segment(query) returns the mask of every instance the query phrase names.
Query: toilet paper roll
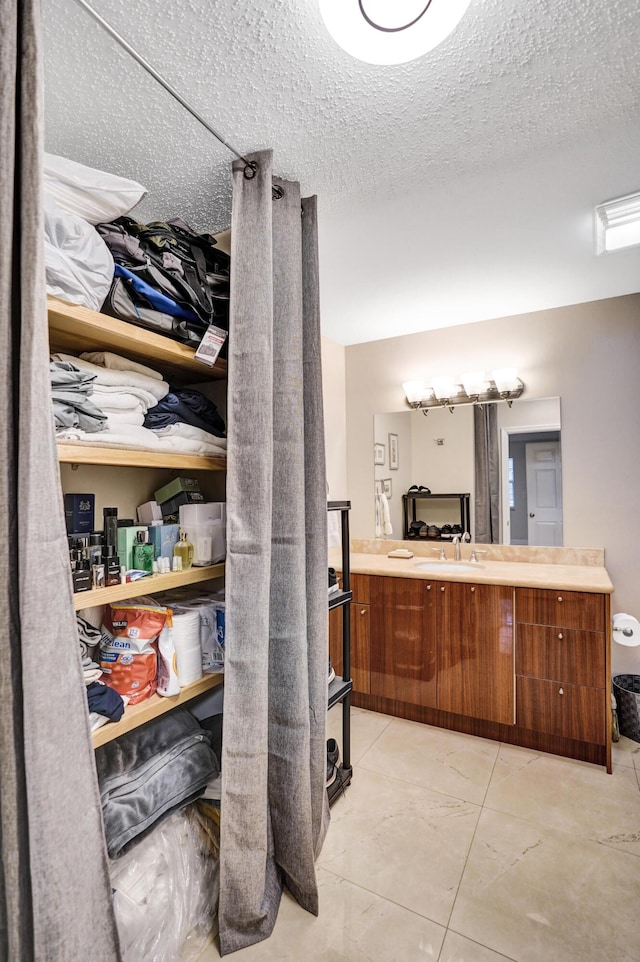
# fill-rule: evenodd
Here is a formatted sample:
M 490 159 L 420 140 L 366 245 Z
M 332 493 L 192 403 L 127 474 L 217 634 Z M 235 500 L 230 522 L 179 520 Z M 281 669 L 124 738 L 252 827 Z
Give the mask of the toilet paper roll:
M 640 622 L 634 617 L 626 613 L 617 613 L 613 615 L 612 624 L 612 632 L 614 641 L 621 645 L 633 647 L 640 646 Z
M 202 677 L 202 651 L 200 641 L 200 616 L 198 610 L 183 610 L 173 614 L 173 639 L 176 656 L 176 669 L 180 687 L 190 684 Z

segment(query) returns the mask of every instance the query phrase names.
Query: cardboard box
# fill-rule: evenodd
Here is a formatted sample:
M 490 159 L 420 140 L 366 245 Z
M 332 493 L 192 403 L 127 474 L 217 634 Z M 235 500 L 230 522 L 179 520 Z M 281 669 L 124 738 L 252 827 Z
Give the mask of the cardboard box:
M 156 491 L 154 496 L 157 503 L 161 505 L 183 493 L 190 492 L 200 492 L 199 482 L 197 479 L 185 478 L 177 478 Z M 199 500 L 205 500 L 201 496 Z M 182 501 L 178 503 L 186 503 L 188 502 Z
M 137 532 L 147 530 L 147 526 L 143 525 L 133 525 L 118 528 L 118 540 L 117 551 L 120 565 L 130 569 L 134 567 L 133 560 L 133 546 L 136 542 L 137 538 Z
M 161 525 L 154 525 L 149 528 L 149 540 L 154 546 L 155 558 L 164 557 L 173 558 L 173 549 L 179 538 L 179 524 L 163 524 Z

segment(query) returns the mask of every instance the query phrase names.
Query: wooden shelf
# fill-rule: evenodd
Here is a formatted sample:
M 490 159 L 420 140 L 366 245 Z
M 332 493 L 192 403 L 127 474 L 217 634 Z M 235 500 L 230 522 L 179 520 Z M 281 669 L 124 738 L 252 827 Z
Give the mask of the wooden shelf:
M 165 451 L 149 451 L 132 448 L 118 448 L 106 446 L 58 442 L 57 446 L 59 463 L 118 466 L 218 471 L 225 471 L 227 466 L 226 458 Z
M 111 351 L 133 359 L 152 368 L 156 367 L 167 378 L 173 382 L 186 382 L 194 383 L 227 378 L 227 362 L 219 360 L 213 368 L 195 360 L 195 352 L 193 348 L 151 331 L 81 306 L 67 303 L 56 298 L 48 297 L 49 330 L 51 350 L 77 354 L 89 351 Z
M 223 683 L 224 679 L 223 673 L 213 675 L 204 675 L 201 679 L 182 689 L 178 695 L 166 697 L 156 694 L 136 705 L 126 708 L 123 717 L 117 722 L 109 722 L 92 733 L 93 748 L 97 748 L 118 737 L 141 726 L 155 718 L 183 704 Z
M 87 591 L 73 593 L 75 611 L 90 607 L 118 602 L 148 594 L 153 594 L 187 585 L 199 583 L 224 576 L 225 568 L 224 563 L 214 565 L 195 567 L 179 572 L 171 572 L 167 574 L 151 575 L 134 582 Z

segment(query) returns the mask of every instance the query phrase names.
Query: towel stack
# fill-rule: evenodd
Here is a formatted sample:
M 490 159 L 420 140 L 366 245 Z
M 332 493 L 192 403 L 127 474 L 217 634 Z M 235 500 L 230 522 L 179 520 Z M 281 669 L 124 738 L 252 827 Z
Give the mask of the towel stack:
M 224 424 L 214 405 L 199 392 L 191 390 L 171 392 L 169 386 L 158 372 L 139 363 L 108 352 L 89 352 L 77 357 L 59 353 L 52 357 L 58 368 L 73 366 L 93 384 L 92 402 L 102 422 L 102 429 L 93 427 L 89 422 L 61 424 L 57 437 L 65 441 L 149 450 L 160 450 L 226 457 Z M 154 411 L 161 416 L 158 421 L 148 418 Z M 159 403 L 166 403 L 167 407 L 159 411 Z

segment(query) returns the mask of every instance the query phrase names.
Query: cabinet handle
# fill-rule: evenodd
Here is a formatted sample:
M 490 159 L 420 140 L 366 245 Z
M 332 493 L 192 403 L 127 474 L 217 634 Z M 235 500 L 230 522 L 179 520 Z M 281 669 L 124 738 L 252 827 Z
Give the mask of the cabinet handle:
M 366 609 L 362 608 L 360 612 L 361 615 L 365 615 L 366 613 Z
M 563 600 L 562 596 L 558 596 L 557 600 L 561 603 Z
M 559 691 L 559 695 L 563 695 L 564 693 L 563 688 L 560 688 Z
M 557 637 L 561 640 L 563 639 L 563 634 L 564 633 L 560 632 Z
M 426 587 L 426 590 L 430 591 L 432 589 L 432 585 L 430 584 L 429 583 Z
M 443 586 L 440 588 L 441 592 L 445 592 L 445 587 Z
M 475 592 L 475 588 L 473 585 L 470 590 L 471 590 L 471 593 L 474 593 Z

